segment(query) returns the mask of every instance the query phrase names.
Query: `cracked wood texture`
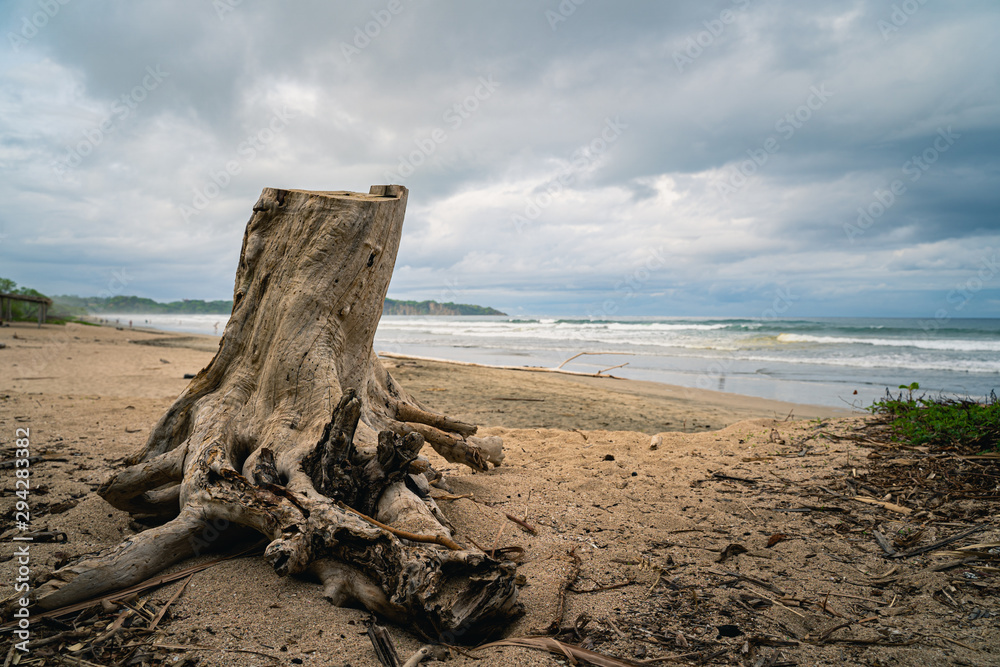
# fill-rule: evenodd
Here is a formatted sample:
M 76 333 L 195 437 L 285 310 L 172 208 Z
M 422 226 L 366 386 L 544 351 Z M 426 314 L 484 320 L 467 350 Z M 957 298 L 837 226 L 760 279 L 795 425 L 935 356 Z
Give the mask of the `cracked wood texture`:
M 246 227 L 235 284 L 233 312 L 213 361 L 199 373 L 153 428 L 147 443 L 102 485 L 98 492 L 115 507 L 165 523 L 135 535 L 108 551 L 65 566 L 38 590 L 38 604 L 48 610 L 131 585 L 196 552 L 197 536 L 207 523 L 222 519 L 256 530 L 272 540 L 264 553 L 280 576 L 310 571 L 323 582 L 326 597 L 336 604 L 359 603 L 426 636 L 453 642 L 477 640 L 498 630 L 520 612 L 512 565 L 458 545 L 420 475 L 434 473 L 418 454 L 425 441 L 448 460 L 484 471 L 502 461 L 502 451 L 473 436 L 477 428 L 429 411 L 397 385 L 375 356 L 372 344 L 397 253 L 407 197 L 406 187 L 373 185 L 369 193 L 264 189 Z

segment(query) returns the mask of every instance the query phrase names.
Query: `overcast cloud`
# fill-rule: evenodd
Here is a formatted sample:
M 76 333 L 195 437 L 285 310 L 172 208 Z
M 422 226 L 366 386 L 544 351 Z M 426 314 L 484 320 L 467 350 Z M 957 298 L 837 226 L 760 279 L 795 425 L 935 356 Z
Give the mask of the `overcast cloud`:
M 0 275 L 51 294 L 136 294 L 161 300 L 229 298 L 244 227 L 262 187 L 367 190 L 372 183 L 402 182 L 411 192 L 390 296 L 488 304 L 513 314 L 758 316 L 780 299 L 788 316 L 830 315 L 997 316 L 1000 311 L 1000 4 L 991 1 L 952 3 L 922 0 L 811 3 L 758 0 L 614 3 L 591 0 L 440 2 L 409 0 L 338 2 L 3 0 L 0 29 Z M 954 310 L 956 289 L 971 295 L 961 313 Z

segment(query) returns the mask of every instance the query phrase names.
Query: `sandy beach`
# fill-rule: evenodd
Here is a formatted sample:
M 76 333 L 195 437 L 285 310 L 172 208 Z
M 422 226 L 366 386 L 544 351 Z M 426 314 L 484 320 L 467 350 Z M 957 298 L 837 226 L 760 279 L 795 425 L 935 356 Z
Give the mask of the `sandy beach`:
M 520 547 L 521 600 L 527 613 L 508 628 L 508 637 L 523 637 L 556 621 L 567 630 L 560 639 L 640 665 L 653 661 L 725 664 L 1000 664 L 996 573 L 955 567 L 952 551 L 889 560 L 872 535 L 901 536 L 923 529 L 923 545 L 982 523 L 976 536 L 953 546 L 996 543 L 1000 533 L 987 508 L 955 500 L 934 505 L 869 468 L 885 457 L 851 436 L 866 423 L 864 414 L 637 381 L 499 369 L 395 357 L 383 360 L 393 377 L 427 407 L 481 426 L 481 433 L 504 438 L 505 464 L 480 475 L 428 453 L 454 492 L 439 501 L 459 540 L 485 548 Z M 218 338 L 75 324 L 43 326 L 17 323 L 0 331 L 0 422 L 4 461 L 14 457 L 14 429 L 30 429 L 32 454 L 47 457 L 32 464 L 32 527 L 65 533 L 66 541 L 32 544 L 32 576 L 38 578 L 70 559 L 114 546 L 140 527 L 93 492 L 117 462 L 143 445 L 153 424 L 215 352 Z M 155 630 L 152 664 L 249 665 L 378 665 L 365 631 L 366 611 L 331 607 L 316 583 L 302 578 L 278 578 L 260 555 L 228 559 L 193 575 Z M 451 656 L 449 665 L 557 665 L 556 657 L 530 648 L 496 647 Z M 2 468 L 4 546 L 0 574 L 7 599 L 18 566 L 12 556 L 14 472 Z M 423 645 L 421 639 L 388 624 L 403 659 Z M 180 564 L 173 571 L 215 559 L 237 545 L 224 533 L 210 553 Z M 180 591 L 179 581 L 143 594 L 157 608 Z M 537 529 L 531 535 L 506 516 L 514 516 Z M 47 647 L 66 652 L 69 641 Z

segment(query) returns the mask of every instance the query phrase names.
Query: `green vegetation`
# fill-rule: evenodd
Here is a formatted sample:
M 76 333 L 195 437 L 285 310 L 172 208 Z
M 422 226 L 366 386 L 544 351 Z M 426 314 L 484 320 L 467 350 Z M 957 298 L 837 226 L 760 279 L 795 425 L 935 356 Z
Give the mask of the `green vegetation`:
M 38 321 L 38 304 L 27 302 L 11 301 L 11 313 L 13 321 Z M 18 287 L 16 282 L 7 278 L 0 278 L 0 293 L 48 298 L 45 295 L 32 288 Z M 47 320 L 48 321 L 65 317 L 65 313 L 59 312 L 54 308 L 49 310 Z
M 232 300 L 205 301 L 201 300 L 186 300 L 162 303 L 151 299 L 133 296 L 95 297 L 81 297 L 69 295 L 61 295 L 53 298 L 57 305 L 74 312 L 102 314 L 229 314 L 232 309 Z
M 1000 452 L 1000 401 L 994 391 L 983 402 L 961 399 L 913 397 L 913 392 L 919 389 L 918 382 L 898 387 L 908 392 L 906 396 L 901 392 L 895 397 L 887 391 L 886 398 L 873 403 L 869 411 L 885 420 L 891 431 L 894 440 L 907 442 L 914 445 L 930 445 L 956 448 L 966 452 Z
M 462 316 L 503 316 L 507 314 L 493 308 L 467 304 L 456 304 L 451 302 L 441 303 L 430 300 L 422 302 L 397 300 L 386 298 L 383 307 L 383 315 L 405 315 Z

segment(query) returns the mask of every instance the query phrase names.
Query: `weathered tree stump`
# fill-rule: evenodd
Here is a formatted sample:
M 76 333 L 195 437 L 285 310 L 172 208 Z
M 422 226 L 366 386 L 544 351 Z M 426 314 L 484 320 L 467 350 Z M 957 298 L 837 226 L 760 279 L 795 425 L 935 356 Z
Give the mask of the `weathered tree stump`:
M 196 537 L 208 522 L 227 521 L 251 528 L 272 539 L 264 554 L 279 575 L 313 572 L 324 583 L 326 596 L 337 605 L 353 602 L 434 638 L 474 639 L 490 633 L 520 612 L 512 566 L 457 544 L 435 502 L 421 492 L 428 485 L 413 475 L 432 474 L 426 460 L 417 458 L 425 440 L 446 459 L 483 471 L 503 457 L 475 437 L 476 427 L 427 411 L 394 382 L 373 351 L 372 343 L 397 253 L 407 196 L 403 186 L 372 186 L 370 194 L 264 189 L 246 229 L 235 284 L 233 312 L 215 356 L 155 425 L 145 446 L 103 484 L 98 492 L 116 508 L 168 521 L 135 535 L 109 551 L 62 568 L 38 592 L 38 605 L 51 609 L 137 583 L 195 552 Z

